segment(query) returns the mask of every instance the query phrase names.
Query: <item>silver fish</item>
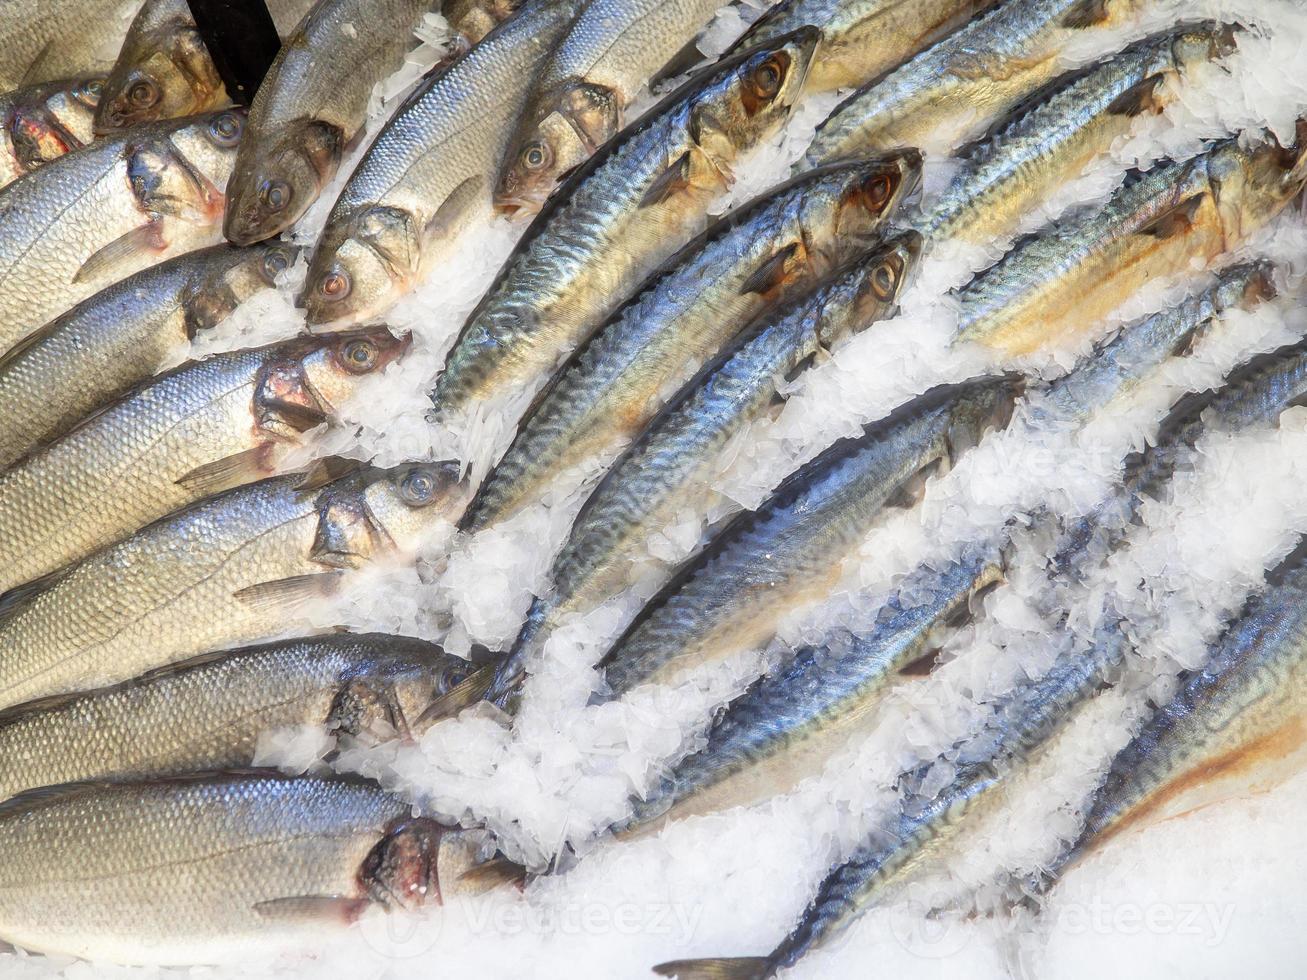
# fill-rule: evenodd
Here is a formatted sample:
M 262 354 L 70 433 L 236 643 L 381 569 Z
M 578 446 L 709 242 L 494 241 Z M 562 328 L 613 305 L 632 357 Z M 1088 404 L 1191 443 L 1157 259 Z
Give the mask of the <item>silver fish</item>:
M 0 799 L 44 785 L 111 778 L 144 778 L 253 765 L 262 733 L 293 726 L 322 725 L 338 736 L 365 743 L 418 736 L 435 720 L 425 714 L 456 690 L 471 672 L 471 665 L 427 642 L 388 635 L 343 633 L 204 655 L 113 687 L 42 699 L 0 713 Z
M 96 133 L 106 134 L 135 125 L 215 110 L 231 104 L 224 84 L 194 20 L 187 0 L 145 0 L 132 23 L 104 87 L 104 95 L 93 120 Z M 283 39 L 311 6 L 312 0 L 268 0 L 267 9 Z
M 289 454 L 307 444 L 309 432 L 332 420 L 337 408 L 356 392 L 362 380 L 391 364 L 408 346 L 381 329 L 339 336 L 298 339 L 263 348 L 221 354 L 171 370 L 103 409 L 57 441 L 31 454 L 0 475 L 0 593 L 68 565 L 197 500 L 283 472 Z
M 91 142 L 94 137 L 91 120 L 102 91 L 103 80 L 96 77 L 46 83 L 0 95 L 0 184 L 0 188 L 60 157 Z
M 993 427 L 1007 424 L 1019 385 L 1008 377 L 937 388 L 865 428 L 861 436 L 840 441 L 787 479 L 757 511 L 741 515 L 716 536 L 711 545 L 649 602 L 601 662 L 612 696 L 619 697 L 642 683 L 672 683 L 693 670 L 767 642 L 786 613 L 826 596 L 841 575 L 843 562 L 862 542 L 886 507 L 912 505 L 929 477 L 949 465 Z M 520 679 L 522 667 L 507 661 L 491 689 L 495 699 L 505 700 Z
M 482 484 L 461 528 L 474 533 L 507 519 L 549 491 L 566 487 L 575 472 L 605 468 L 645 427 L 666 401 L 758 313 L 820 280 L 872 241 L 902 199 L 917 188 L 921 158 L 913 151 L 903 151 L 884 158 L 843 164 L 808 172 L 755 199 L 715 225 L 670 260 L 574 355 L 537 399 L 509 449 Z
M 1037 92 L 996 125 L 992 133 L 961 153 L 962 167 L 950 185 L 912 225 L 929 238 L 981 242 L 1009 234 L 1056 187 L 1080 175 L 1087 165 L 1119 138 L 1129 133 L 1138 115 L 1161 112 L 1179 96 L 1185 75 L 1197 65 L 1223 57 L 1234 50 L 1234 28 L 1213 21 L 1182 26 L 1137 42 L 1109 59 L 1059 78 Z
M 294 259 L 295 249 L 283 243 L 242 250 L 222 246 L 201 250 L 152 267 L 109 286 L 41 328 L 0 359 L 0 416 L 6 423 L 0 430 L 0 467 L 7 466 L 37 446 L 54 440 L 87 416 L 156 373 L 163 364 L 175 361 L 189 341 L 222 322 L 247 299 L 271 288 Z
M 102 140 L 63 156 L 0 190 L 0 353 L 6 352 L 49 320 L 107 286 L 158 261 L 216 243 L 224 206 L 223 189 L 245 124 L 241 113 L 231 110 L 209 116 L 142 127 L 116 139 Z
M 797 99 L 817 43 L 817 31 L 808 29 L 703 70 L 599 151 L 555 195 L 531 225 L 494 284 L 466 322 L 433 393 L 437 415 L 447 419 L 484 409 L 481 404 L 532 395 L 564 357 L 585 340 L 648 274 L 705 228 L 709 203 L 729 185 L 731 167 L 784 123 Z
M 765 12 L 741 37 L 732 50 L 751 47 L 808 24 L 822 30 L 821 54 L 809 75 L 808 91 L 819 92 L 861 87 L 944 37 L 976 15 L 993 6 L 999 0 L 783 0 Z
M 0 805 L 0 840 L 8 857 L 0 877 L 0 938 L 29 950 L 127 964 L 185 965 L 226 962 L 283 948 L 288 940 L 322 941 L 324 928 L 351 922 L 370 906 L 409 910 L 442 898 L 440 876 L 469 866 L 471 853 L 466 833 L 426 817 L 414 817 L 411 804 L 363 780 L 287 776 L 254 771 L 198 774 L 143 781 L 85 783 L 34 791 Z
M 6 0 L 0 23 L 0 94 L 25 86 L 92 74 L 108 72 L 140 0 Z
M 1152 279 L 1176 276 L 1218 258 L 1275 217 L 1307 184 L 1307 122 L 1299 122 L 1296 146 L 1285 149 L 1268 133 L 1249 143 L 1236 138 L 1222 141 L 1187 161 L 1161 163 L 1147 171 L 1132 173 L 1107 204 L 1066 220 L 1049 233 L 1025 239 L 1003 258 L 959 290 L 959 340 L 975 342 L 1009 355 L 1028 354 L 1047 342 L 1089 327 Z
M 306 488 L 303 477 L 278 477 L 225 493 L 169 516 L 44 581 L 7 594 L 0 620 L 0 708 L 48 695 L 118 682 L 201 653 L 284 635 L 306 604 L 333 592 L 347 571 L 384 556 L 408 560 L 432 533 L 442 531 L 467 500 L 455 467 L 414 464 L 390 470 L 360 472 L 316 489 Z
M 906 145 L 933 147 L 930 141 L 961 127 L 963 137 L 979 130 L 1061 72 L 1060 51 L 1083 31 L 1110 27 L 1127 21 L 1148 1 L 1139 0 L 1007 0 L 921 53 L 864 86 L 839 105 L 819 128 L 804 158 L 804 165 L 813 166 L 839 159 Z
M 417 43 L 413 33 L 432 0 L 322 0 L 314 5 L 283 45 L 256 94 L 250 110 L 250 137 L 238 155 L 227 190 L 230 202 L 223 232 L 233 244 L 247 245 L 270 238 L 293 226 L 334 178 L 346 150 L 362 132 L 373 87 L 398 70 Z
M 351 176 L 333 207 L 312 260 L 301 298 L 310 324 L 357 323 L 384 313 L 399 297 L 412 290 L 449 251 L 459 231 L 490 202 L 495 170 L 541 65 L 566 32 L 583 0 L 532 0 L 462 57 L 428 79 L 389 120 Z
M 658 587 L 673 569 L 652 569 L 648 560 L 649 536 L 690 512 L 702 515 L 722 500 L 710 490 L 724 448 L 753 421 L 778 412 L 791 388 L 777 385 L 780 378 L 792 383 L 811 362 L 839 341 L 890 315 L 918 254 L 921 237 L 911 233 L 896 237 L 859 258 L 810 293 L 763 317 L 737 344 L 685 388 L 610 470 L 585 503 L 551 569 L 548 588 L 533 604 L 510 656 L 519 662 L 530 662 L 556 627 L 566 618 L 585 614 L 639 582 L 645 587 Z

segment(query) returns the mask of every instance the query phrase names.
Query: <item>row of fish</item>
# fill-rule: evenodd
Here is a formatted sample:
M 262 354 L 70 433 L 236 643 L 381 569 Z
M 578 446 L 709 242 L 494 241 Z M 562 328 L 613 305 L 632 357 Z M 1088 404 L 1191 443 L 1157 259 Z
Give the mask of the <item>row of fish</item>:
M 268 5 L 285 43 L 247 114 L 235 109 L 185 2 L 148 0 L 112 14 L 124 40 L 112 67 L 40 4 L 0 28 L 0 52 L 28 68 L 5 81 L 0 236 L 0 547 L 0 795 L 0 834 L 11 857 L 0 937 L 27 948 L 129 962 L 203 962 L 295 927 L 355 919 L 370 905 L 411 908 L 451 890 L 525 873 L 501 858 L 484 865 L 485 840 L 358 779 L 242 771 L 257 760 L 260 734 L 296 725 L 326 726 L 342 744 L 412 739 L 483 696 L 512 711 L 554 631 L 626 593 L 656 593 L 628 615 L 602 662 L 606 698 L 681 679 L 773 639 L 787 614 L 822 600 L 888 510 L 914 507 L 930 481 L 1031 403 L 1083 423 L 1237 309 L 1267 300 L 1275 272 L 1264 264 L 1230 266 L 1196 299 L 1133 326 L 1033 402 L 1024 377 L 1005 373 L 932 389 L 816 456 L 749 512 L 711 490 L 734 440 L 781 410 L 807 369 L 854 335 L 894 328 L 898 301 L 921 261 L 942 243 L 1004 241 L 1045 198 L 1238 48 L 1241 28 L 1213 21 L 1177 24 L 1067 75 L 1061 52 L 1078 36 L 1131 22 L 1145 0 L 785 0 L 763 15 L 723 57 L 697 68 L 695 39 L 719 5 L 568 0 L 446 3 L 437 64 L 374 137 L 329 213 L 299 297 L 314 335 L 177 364 L 248 301 L 278 287 L 299 253 L 274 237 L 295 227 L 366 134 L 374 88 L 401 68 L 430 4 L 326 0 Z M 1026 238 L 957 291 L 958 344 L 977 343 L 1008 360 L 1088 327 L 1146 284 L 1214 266 L 1276 218 L 1307 184 L 1307 121 L 1287 147 L 1268 132 L 1242 134 L 1128 176 L 1108 202 Z M 1003 578 L 1003 541 L 977 541 L 945 569 L 918 568 L 872 627 L 803 651 L 730 702 L 709 737 L 612 830 L 620 836 L 787 791 L 858 736 L 897 677 L 915 670 Z M 281 639 L 368 563 L 430 554 L 452 527 L 476 535 L 546 500 L 585 499 L 512 648 L 479 667 L 420 641 L 364 633 Z M 1126 623 L 1108 619 L 1091 654 L 1067 660 L 1002 704 L 954 780 L 833 870 L 793 933 L 767 957 L 664 964 L 668 976 L 768 977 L 828 941 L 994 799 L 1010 771 L 1053 735 L 1131 653 Z M 1284 627 L 1304 584 L 1294 564 L 1231 631 L 1214 658 L 1119 758 L 1067 860 L 1146 809 L 1173 802 L 1197 759 L 1245 754 L 1293 726 L 1301 649 Z M 407 356 L 411 343 L 367 323 L 417 288 L 487 207 L 535 218 L 460 332 L 431 391 L 431 423 L 464 439 L 464 458 L 380 468 L 314 457 L 315 438 L 368 383 Z M 1067 534 L 1048 587 L 1055 596 L 1090 540 L 1120 546 L 1141 496 L 1159 493 L 1212 417 L 1266 424 L 1301 397 L 1302 350 L 1272 353 L 1213 396 L 1181 404 L 1150 450 L 1123 463 L 1122 488 Z M 850 87 L 787 181 L 711 220 L 736 171 L 782 130 L 805 97 Z M 650 561 L 650 534 L 690 514 L 706 528 L 677 561 Z M 918 205 L 923 159 L 968 138 L 950 186 Z M 651 77 L 689 77 L 627 124 Z M 479 433 L 517 430 L 502 455 L 478 457 Z M 61 0 L 58 15 L 104 16 L 105 0 Z M 158 880 L 158 853 L 196 873 Z M 107 897 L 86 902 L 85 868 Z M 50 869 L 51 848 L 74 860 Z

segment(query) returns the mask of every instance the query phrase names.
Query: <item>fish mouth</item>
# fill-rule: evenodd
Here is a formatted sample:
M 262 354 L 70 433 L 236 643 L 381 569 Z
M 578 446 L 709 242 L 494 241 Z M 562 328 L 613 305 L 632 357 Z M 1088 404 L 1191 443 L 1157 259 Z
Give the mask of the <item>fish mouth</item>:
M 493 203 L 493 210 L 498 214 L 512 220 L 529 217 L 538 212 L 543 204 L 543 198 L 520 195 L 505 195 L 496 197 Z

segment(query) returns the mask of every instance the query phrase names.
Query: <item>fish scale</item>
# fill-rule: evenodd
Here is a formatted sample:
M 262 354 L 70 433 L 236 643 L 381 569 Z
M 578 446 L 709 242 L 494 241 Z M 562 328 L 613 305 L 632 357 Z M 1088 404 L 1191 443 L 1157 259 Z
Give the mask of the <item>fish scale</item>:
M 110 286 L 45 326 L 26 343 L 0 360 L 0 416 L 7 422 L 0 430 L 0 466 L 7 466 L 32 449 L 66 432 L 82 419 L 151 376 L 188 346 L 190 335 L 202 337 L 204 331 L 223 321 L 244 299 L 273 287 L 276 274 L 291 264 L 295 251 L 287 246 L 276 244 L 240 251 L 221 245 L 162 263 Z
M 127 31 L 130 18 L 140 0 L 8 0 L 0 26 L 0 93 L 26 85 L 110 70 L 112 53 L 107 63 L 100 53 L 116 50 Z M 96 30 L 78 29 L 69 25 L 96 25 Z
M 717 224 L 677 254 L 584 345 L 537 400 L 508 451 L 485 480 L 462 526 L 474 532 L 508 519 L 549 492 L 568 487 L 568 475 L 587 467 L 600 470 L 635 438 L 668 399 L 757 314 L 818 281 L 870 241 L 901 200 L 916 188 L 920 160 L 913 152 L 887 158 L 817 170 L 769 192 Z M 882 198 L 873 202 L 859 195 L 871 184 L 884 187 Z
M 416 735 L 422 730 L 415 724 L 434 696 L 445 694 L 469 672 L 468 663 L 424 642 L 381 634 L 339 634 L 274 644 L 208 656 L 112 687 L 25 704 L 0 714 L 0 799 L 44 785 L 130 775 L 137 778 L 252 765 L 261 734 L 290 726 L 340 724 L 339 732 L 379 738 L 401 734 L 389 728 L 384 700 L 366 707 L 361 718 L 332 718 L 339 701 L 355 683 L 392 698 Z
M 816 43 L 816 32 L 809 29 L 769 47 L 706 68 L 607 144 L 569 179 L 524 233 L 519 245 L 465 324 L 432 394 L 438 418 L 457 419 L 483 401 L 532 394 L 556 367 L 651 272 L 706 227 L 708 203 L 729 183 L 729 170 L 735 161 L 781 127 L 800 88 Z M 782 54 L 791 66 L 774 102 L 749 116 L 740 108 L 749 71 Z M 690 161 L 684 186 L 667 187 L 656 203 L 641 203 L 679 161 Z

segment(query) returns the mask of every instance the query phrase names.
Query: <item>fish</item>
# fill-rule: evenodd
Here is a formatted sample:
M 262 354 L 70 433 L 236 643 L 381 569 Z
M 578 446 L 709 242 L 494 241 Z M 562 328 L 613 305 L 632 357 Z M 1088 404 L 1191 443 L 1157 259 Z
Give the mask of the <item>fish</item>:
M 725 448 L 754 421 L 778 414 L 803 371 L 841 341 L 890 316 L 919 256 L 921 237 L 911 232 L 893 237 L 857 258 L 812 291 L 765 315 L 676 396 L 608 472 L 586 500 L 552 566 L 545 591 L 534 600 L 510 656 L 519 663 L 530 662 L 557 626 L 568 617 L 585 615 L 610 598 L 635 586 L 658 588 L 674 569 L 652 568 L 648 553 L 649 536 L 680 521 L 687 512 L 703 515 L 723 501 L 710 490 Z
M 1021 240 L 998 263 L 981 272 L 954 294 L 960 308 L 957 341 L 973 342 L 1010 357 L 1029 354 L 1052 342 L 1072 337 L 1104 316 L 1149 281 L 1175 276 L 1213 262 L 1277 216 L 1307 186 L 1307 119 L 1298 123 L 1296 144 L 1286 149 L 1268 132 L 1246 143 L 1238 137 L 1220 141 L 1188 160 L 1162 162 L 1145 171 L 1132 171 L 1106 205 L 1085 210 L 1041 234 Z
M 395 301 L 413 289 L 450 250 L 458 234 L 473 217 L 489 208 L 494 177 L 512 128 L 525 103 L 540 66 L 562 38 L 582 4 L 581 0 L 531 0 L 469 51 L 420 85 L 384 126 L 337 197 L 313 255 L 300 299 L 310 325 L 349 325 L 383 314 Z
M 1179 399 L 1149 438 L 1149 446 L 1124 458 L 1119 484 L 1085 516 L 1072 520 L 1056 542 L 1049 566 L 1064 578 L 1080 579 L 1085 570 L 1081 555 L 1112 553 L 1128 531 L 1146 498 L 1160 499 L 1207 424 L 1227 430 L 1272 423 L 1298 399 L 1307 399 L 1307 347 L 1300 342 L 1254 359 L 1232 373 L 1220 389 L 1190 393 Z M 1128 327 L 1086 366 L 1079 368 L 1051 390 L 1052 417 L 1085 419 L 1111 401 L 1128 396 L 1144 372 L 1178 349 L 1184 354 L 1230 310 L 1251 310 L 1276 295 L 1273 264 L 1254 260 L 1221 270 L 1212 285 L 1175 306 Z
M 991 548 L 980 548 L 939 570 L 919 568 L 881 610 L 872 628 L 856 633 L 841 630 L 818 645 L 801 648 L 787 665 L 755 682 L 715 719 L 704 746 L 676 764 L 635 806 L 632 814 L 614 829 L 621 840 L 641 836 L 668 822 L 753 803 L 788 792 L 803 780 L 821 772 L 826 763 L 858 737 L 870 733 L 881 697 L 896 680 L 936 654 L 941 640 L 968 620 L 985 593 L 1003 582 L 1003 555 Z
M 456 466 L 412 464 L 385 470 L 362 469 L 327 483 L 300 475 L 276 477 L 212 497 L 169 516 L 51 576 L 7 593 L 0 605 L 0 708 L 46 696 L 122 682 L 142 673 L 210 651 L 284 636 L 308 606 L 335 592 L 348 572 L 381 558 L 409 562 L 429 538 L 446 530 L 467 500 Z
M 7 352 L 42 325 L 103 288 L 161 260 L 217 243 L 225 201 L 223 190 L 244 126 L 243 114 L 235 110 L 141 127 L 114 139 L 101 140 L 67 154 L 0 190 L 0 354 Z
M 419 737 L 436 719 L 426 713 L 468 680 L 472 665 L 425 641 L 388 635 L 338 633 L 206 654 L 111 687 L 57 696 L 12 707 L 0 714 L 0 800 L 41 786 L 114 778 L 144 779 L 206 770 L 244 768 L 254 764 L 261 734 L 296 726 L 321 726 L 346 743 L 368 744 Z
M 1102 686 L 1103 677 L 1133 650 L 1117 622 L 1102 626 L 1089 653 L 1060 660 L 1044 677 L 993 706 L 992 717 L 981 734 L 961 747 L 953 778 L 935 794 L 905 798 L 897 818 L 873 832 L 824 878 L 799 920 L 782 942 L 767 955 L 670 961 L 653 967 L 655 974 L 687 980 L 770 980 L 811 952 L 836 943 L 863 912 L 889 897 L 914 871 L 928 864 L 982 814 L 1002 806 L 1014 773 L 1024 770 L 1030 759 L 1069 724 Z M 903 777 L 905 786 L 919 785 L 928 767 Z
M 26 86 L 93 74 L 107 74 L 140 0 L 6 0 L 0 24 L 0 94 Z
M 1081 834 L 1054 862 L 1046 874 L 1056 878 L 1086 854 L 1131 829 L 1182 816 L 1202 806 L 1268 789 L 1300 771 L 1307 756 L 1307 571 L 1303 559 L 1307 550 L 1301 545 L 1267 576 L 1266 589 L 1249 600 L 1241 616 L 1226 629 L 1203 666 L 1182 676 L 1180 688 L 1171 700 L 1157 708 L 1135 737 L 1114 757 L 1105 779 L 1091 797 Z
M 471 862 L 469 832 L 414 813 L 411 803 L 359 778 L 291 776 L 265 771 L 234 771 L 115 782 L 87 782 L 32 791 L 0 805 L 0 840 L 8 857 L 0 877 L 0 938 L 29 951 L 131 965 L 196 965 L 226 962 L 282 950 L 290 939 L 305 944 L 358 918 L 369 906 L 404 911 L 443 902 L 442 879 L 453 882 Z
M 995 4 L 995 0 L 827 0 L 782 0 L 755 21 L 730 50 L 737 50 L 763 43 L 808 24 L 822 31 L 821 54 L 809 74 L 808 91 L 814 93 L 858 87 L 869 82 L 935 43 Z
M 34 452 L 0 474 L 0 593 L 58 570 L 195 501 L 295 468 L 287 465 L 292 453 L 307 446 L 315 429 L 333 421 L 338 407 L 358 391 L 360 383 L 395 361 L 409 346 L 382 328 L 349 334 L 297 339 L 260 348 L 223 353 L 170 370 L 102 409 L 62 438 Z
M 225 85 L 191 13 L 187 0 L 145 0 L 130 26 L 104 88 L 104 96 L 94 117 L 94 131 L 103 136 L 136 125 L 222 109 L 231 104 Z M 269 0 L 266 7 L 283 39 L 312 5 L 312 0 Z
M 924 51 L 864 85 L 839 104 L 821 124 L 800 165 L 812 166 L 910 144 L 930 151 L 945 133 L 950 137 L 949 145 L 983 130 L 990 122 L 1062 72 L 1061 51 L 1085 32 L 1126 24 L 1148 0 L 1006 0 Z
M 294 29 L 277 54 L 251 104 L 249 122 L 250 137 L 239 151 L 227 190 L 230 201 L 223 232 L 234 245 L 248 245 L 271 238 L 292 227 L 334 179 L 345 154 L 362 135 L 373 88 L 403 67 L 405 56 L 418 45 L 414 31 L 432 5 L 431 0 L 319 0 Z
M 242 250 L 219 244 L 158 264 L 107 287 L 37 330 L 0 358 L 0 415 L 6 422 L 0 429 L 0 468 L 6 467 L 36 447 L 51 442 L 97 410 L 155 374 L 163 365 L 178 362 L 191 340 L 218 325 L 247 300 L 274 287 L 277 279 L 292 263 L 297 251 L 288 244 L 275 243 Z
M 591 0 L 582 10 L 556 52 L 543 68 L 505 152 L 493 202 L 499 211 L 516 216 L 536 212 L 563 175 L 576 168 L 624 126 L 627 109 L 649 78 L 700 31 L 720 5 L 718 0 L 634 0 Z
M 98 76 L 36 85 L 0 95 L 0 184 L 0 188 L 60 157 L 91 142 L 94 136 L 91 126 L 92 117 L 102 93 L 103 79 Z
M 768 192 L 722 219 L 671 259 L 582 346 L 537 398 L 509 449 L 485 479 L 460 527 L 474 534 L 510 518 L 549 493 L 562 494 L 573 481 L 568 474 L 603 467 L 636 438 L 667 400 L 756 315 L 797 292 L 809 288 L 878 238 L 883 225 L 918 184 L 921 160 L 916 151 L 901 151 L 885 157 L 810 171 Z
M 990 429 L 1007 425 L 1021 384 L 1013 377 L 1003 376 L 938 387 L 863 428 L 861 435 L 837 442 L 786 479 L 757 510 L 740 515 L 722 529 L 696 559 L 682 568 L 642 610 L 599 662 L 609 687 L 604 698 L 617 698 L 643 684 L 675 684 L 697 669 L 767 642 L 786 614 L 826 595 L 839 578 L 844 559 L 860 546 L 886 508 L 913 506 L 930 477 L 947 468 Z M 506 704 L 529 666 L 503 661 L 490 688 L 490 700 Z
M 818 41 L 818 31 L 807 27 L 778 41 L 727 59 L 698 73 L 593 155 L 555 194 L 529 227 L 492 285 L 464 325 L 432 393 L 435 418 L 450 421 L 505 399 L 528 400 L 566 356 L 585 340 L 648 275 L 707 227 L 709 203 L 731 184 L 731 168 L 783 125 L 798 98 Z
M 1038 207 L 1051 190 L 1079 176 L 1090 162 L 1131 131 L 1138 116 L 1161 112 L 1179 97 L 1185 78 L 1196 66 L 1223 58 L 1235 50 L 1235 27 L 1212 21 L 1184 25 L 1143 39 L 1106 60 L 1060 77 L 1035 93 L 994 126 L 993 132 L 958 154 L 962 168 L 945 191 L 912 224 L 929 239 L 981 243 L 1007 235 Z

